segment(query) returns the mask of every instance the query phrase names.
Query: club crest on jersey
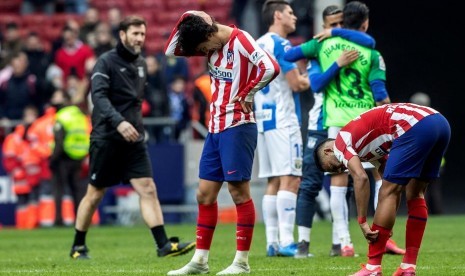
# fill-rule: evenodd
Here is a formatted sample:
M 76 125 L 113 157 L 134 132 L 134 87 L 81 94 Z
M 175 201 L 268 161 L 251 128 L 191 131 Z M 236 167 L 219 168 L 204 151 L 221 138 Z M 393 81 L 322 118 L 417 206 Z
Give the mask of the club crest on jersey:
M 228 64 L 232 64 L 234 61 L 234 52 L 232 50 L 228 50 L 227 53 L 227 62 Z
M 138 74 L 140 78 L 143 78 L 144 76 L 144 72 L 143 67 L 140 66 L 136 68 L 138 68 Z

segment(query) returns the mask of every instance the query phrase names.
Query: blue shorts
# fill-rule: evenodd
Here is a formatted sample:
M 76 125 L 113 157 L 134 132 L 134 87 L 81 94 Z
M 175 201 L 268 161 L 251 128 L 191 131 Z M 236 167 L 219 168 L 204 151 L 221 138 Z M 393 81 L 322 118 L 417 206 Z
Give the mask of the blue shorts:
M 257 137 L 258 133 L 256 124 L 252 123 L 249 123 L 230 128 L 218 133 L 209 133 L 206 138 L 200 162 L 199 174 L 199 178 L 212 181 L 221 182 L 225 181 L 229 182 L 234 181 L 247 181 L 251 179 L 252 168 L 255 150 L 257 145 Z
M 416 124 L 402 135 L 394 140 L 391 148 L 384 172 L 383 178 L 390 182 L 402 185 L 406 185 L 413 178 L 429 181 L 439 177 L 440 166 L 442 158 L 447 148 L 451 134 L 450 126 L 446 118 L 439 114 L 434 114 L 426 117 Z

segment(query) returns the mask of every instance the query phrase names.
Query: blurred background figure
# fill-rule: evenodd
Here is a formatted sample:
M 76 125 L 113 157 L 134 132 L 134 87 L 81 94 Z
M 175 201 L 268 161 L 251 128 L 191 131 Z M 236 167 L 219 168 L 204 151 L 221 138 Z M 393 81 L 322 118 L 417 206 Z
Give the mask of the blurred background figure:
M 189 124 L 190 118 L 190 108 L 188 100 L 186 94 L 186 79 L 182 76 L 175 76 L 169 87 L 168 94 L 170 110 L 170 117 L 174 119 L 176 122 L 174 129 L 174 137 L 176 141 L 178 141 L 182 133 L 187 127 Z
M 119 39 L 119 23 L 121 22 L 123 15 L 122 11 L 118 8 L 115 7 L 111 8 L 107 11 L 107 20 L 110 25 L 112 36 L 113 34 L 114 39 Z
M 6 23 L 5 31 L 3 33 L 3 38 L 2 42 L 0 46 L 0 69 L 5 67 L 8 63 L 9 64 L 13 56 L 21 51 L 23 47 L 23 43 L 21 39 L 19 27 L 17 23 L 13 22 Z
M 83 22 L 80 27 L 79 34 L 79 39 L 85 43 L 93 45 L 91 43 L 94 39 L 96 28 L 100 22 L 100 15 L 99 10 L 94 7 L 89 7 L 86 11 L 84 15 Z
M 38 226 L 38 205 L 39 176 L 40 170 L 38 157 L 31 151 L 30 142 L 26 135 L 31 125 L 38 117 L 38 111 L 36 107 L 32 106 L 27 106 L 24 110 L 21 123 L 15 127 L 14 132 L 7 135 L 2 146 L 3 158 L 2 163 L 6 171 L 11 177 L 13 186 L 13 190 L 17 197 L 16 211 L 15 215 L 16 219 L 16 228 L 21 229 L 32 229 Z
M 429 214 L 443 214 L 443 204 L 442 177 L 440 177 L 431 183 L 426 191 L 425 198 L 427 203 Z M 423 92 L 415 92 L 410 98 L 410 102 L 415 104 L 427 106 L 431 106 L 431 99 L 429 95 Z M 444 157 L 443 158 L 441 164 L 440 172 L 441 176 L 444 174 L 446 161 Z
M 56 0 L 23 0 L 21 5 L 21 9 L 20 11 L 22 15 L 30 14 L 33 13 L 42 12 L 46 14 L 51 15 L 55 13 L 55 10 Z
M 65 189 L 68 188 L 71 194 L 73 202 L 73 214 L 67 216 L 74 217 L 77 212 L 77 208 L 87 189 L 87 185 L 79 181 L 84 159 L 87 157 L 90 143 L 90 122 L 84 113 L 76 105 L 70 105 L 71 101 L 71 96 L 67 93 L 62 91 L 61 93 L 54 93 L 52 101 L 56 103 L 56 119 L 53 130 L 54 140 L 54 146 L 52 154 L 50 157 L 50 168 L 53 174 L 52 181 L 56 211 L 54 225 L 63 227 L 64 223 L 62 213 L 62 200 L 65 193 Z
M 26 106 L 32 105 L 38 108 L 37 79 L 35 75 L 31 74 L 28 70 L 28 64 L 29 64 L 27 55 L 23 52 L 18 52 L 13 55 L 10 64 L 12 70 L 12 74 L 9 79 L 2 83 L 0 87 L 0 118 L 10 120 L 20 120 L 23 116 L 23 111 Z
M 101 22 L 96 26 L 94 34 L 95 36 L 92 46 L 94 50 L 95 56 L 98 57 L 102 54 L 110 50 L 115 47 L 116 43 L 116 39 L 112 36 L 111 28 L 109 24 L 105 22 Z

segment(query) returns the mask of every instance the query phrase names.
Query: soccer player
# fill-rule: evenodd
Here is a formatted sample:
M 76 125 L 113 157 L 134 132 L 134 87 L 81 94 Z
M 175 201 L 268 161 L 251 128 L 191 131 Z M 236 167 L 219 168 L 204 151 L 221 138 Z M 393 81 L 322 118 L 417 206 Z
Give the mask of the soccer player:
M 385 86 L 385 65 L 379 52 L 373 49 L 364 47 L 340 37 L 332 37 L 319 42 L 316 38 L 299 46 L 304 56 L 308 58 L 317 58 L 323 70 L 331 69 L 331 67 L 343 51 L 349 49 L 359 51 L 359 57 L 356 61 L 340 70 L 338 74 L 328 85 L 325 90 L 323 105 L 323 112 L 324 126 L 328 128 L 328 137 L 334 138 L 342 126 L 352 119 L 375 105 L 390 102 Z M 354 256 L 354 249 L 351 241 L 347 219 L 348 215 L 348 208 L 346 200 L 348 181 L 347 173 L 331 174 L 331 192 L 330 203 L 333 222 L 333 227 L 337 233 L 338 239 L 341 246 L 341 256 Z M 364 3 L 353 1 L 346 4 L 343 10 L 343 24 L 345 28 L 365 32 L 368 28 L 368 21 L 369 9 Z M 296 61 L 295 57 L 291 56 L 292 51 L 288 51 L 284 58 L 290 61 Z
M 314 98 L 314 103 L 309 112 L 307 145 L 304 149 L 303 168 L 303 176 L 298 192 L 296 214 L 296 222 L 298 230 L 298 241 L 297 251 L 295 255 L 296 258 L 305 258 L 309 256 L 309 250 L 311 234 L 311 230 L 316 209 L 316 198 L 321 190 L 323 183 L 323 173 L 318 170 L 313 160 L 313 154 L 314 146 L 323 140 L 327 138 L 327 131 L 323 124 L 323 89 L 335 76 L 341 68 L 355 61 L 358 57 L 358 51 L 344 51 L 327 72 L 322 73 L 320 65 L 316 59 L 312 59 L 308 64 L 309 77 Z M 324 29 L 337 28 L 342 27 L 342 9 L 335 5 L 330 5 L 325 8 L 322 13 Z M 345 37 L 367 47 L 373 47 L 375 42 L 369 35 L 356 31 L 340 29 L 336 29 L 340 36 Z M 340 246 L 337 235 L 333 242 L 332 255 L 340 255 Z M 304 56 L 299 47 L 292 49 L 294 55 Z
M 261 47 L 277 60 L 281 72 L 276 79 L 267 86 L 255 94 L 255 114 L 257 122 L 258 134 L 257 150 L 259 165 L 258 177 L 263 178 L 268 178 L 266 190 L 262 203 L 263 217 L 265 225 L 267 245 L 267 256 L 294 256 L 296 249 L 296 244 L 294 240 L 295 213 L 297 194 L 302 173 L 302 140 L 299 121 L 300 115 L 300 107 L 299 94 L 295 93 L 304 91 L 309 88 L 309 80 L 307 74 L 301 74 L 296 64 L 283 60 L 284 52 L 292 46 L 286 36 L 295 31 L 297 18 L 294 14 L 289 2 L 282 0 L 270 0 L 263 4 L 262 15 L 265 23 L 268 27 L 268 32 L 259 38 L 257 42 Z
M 315 161 L 322 171 L 331 172 L 340 172 L 348 169 L 354 180 L 354 184 L 358 221 L 363 234 L 369 243 L 368 262 L 355 276 L 382 275 L 381 263 L 386 243 L 390 236 L 394 223 L 402 194 L 405 190 L 408 210 L 408 217 L 406 227 L 406 252 L 400 265 L 394 275 L 415 275 L 417 258 L 425 228 L 428 215 L 424 194 L 429 182 L 439 177 L 440 164 L 450 139 L 451 133 L 448 121 L 437 111 L 429 107 L 408 103 L 398 103 L 379 106 L 361 114 L 342 128 L 336 138 L 325 140 L 315 148 Z M 366 219 L 370 190 L 367 175 L 362 165 L 362 161 L 372 163 L 383 177 L 383 181 L 379 195 L 379 199 L 372 226 L 367 225 Z
M 181 255 L 195 248 L 195 242 L 181 243 L 177 237 L 168 238 L 165 231 L 162 212 L 156 191 L 156 187 L 152 175 L 152 168 L 144 139 L 144 131 L 141 108 L 146 83 L 147 67 L 144 58 L 140 55 L 145 38 L 146 30 L 146 23 L 144 19 L 137 16 L 129 16 L 119 23 L 119 41 L 116 48 L 100 56 L 93 70 L 91 81 L 91 93 L 94 106 L 92 114 L 92 130 L 90 140 L 90 181 L 86 194 L 79 204 L 75 226 L 75 236 L 70 255 L 73 259 L 84 259 L 89 258 L 85 238 L 93 215 L 108 187 L 129 181 L 140 197 L 140 206 L 143 219 L 151 231 L 158 247 L 157 252 L 159 257 Z
M 227 26 L 215 22 L 211 16 L 201 11 L 189 11 L 184 13 L 173 30 L 165 48 L 165 55 L 207 55 L 211 81 L 212 101 L 210 105 L 211 115 L 208 134 L 206 138 L 200 162 L 199 175 L 200 180 L 197 192 L 197 199 L 199 211 L 197 221 L 197 245 L 194 255 L 188 264 L 177 270 L 169 271 L 167 275 L 204 274 L 209 272 L 208 261 L 210 248 L 218 217 L 217 197 L 223 183 L 228 181 L 228 189 L 236 206 L 237 216 L 237 227 L 236 235 L 237 251 L 233 262 L 230 266 L 218 273 L 218 275 L 249 273 L 250 269 L 248 259 L 255 221 L 255 209 L 250 193 L 250 182 L 252 166 L 257 140 L 257 130 L 253 110 L 253 101 L 255 93 L 270 83 L 280 72 L 279 66 L 256 42 L 248 33 L 239 29 L 233 25 Z

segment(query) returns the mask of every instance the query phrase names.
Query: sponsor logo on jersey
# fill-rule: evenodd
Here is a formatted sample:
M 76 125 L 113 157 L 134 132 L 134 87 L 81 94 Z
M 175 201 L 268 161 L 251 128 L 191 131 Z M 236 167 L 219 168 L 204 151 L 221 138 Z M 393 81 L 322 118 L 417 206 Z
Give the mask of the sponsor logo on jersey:
M 259 51 L 254 51 L 251 55 L 251 59 L 252 63 L 256 63 L 257 61 L 263 57 L 263 52 Z
M 270 109 L 265 109 L 263 110 L 255 111 L 255 119 L 258 121 L 268 121 L 272 119 L 272 110 Z
M 384 60 L 382 56 L 379 56 L 379 69 L 384 71 L 386 70 L 386 66 Z
M 216 67 L 212 66 L 209 70 L 210 76 L 216 79 L 221 80 L 228 82 L 232 82 L 233 74 L 233 70 L 220 67 Z

